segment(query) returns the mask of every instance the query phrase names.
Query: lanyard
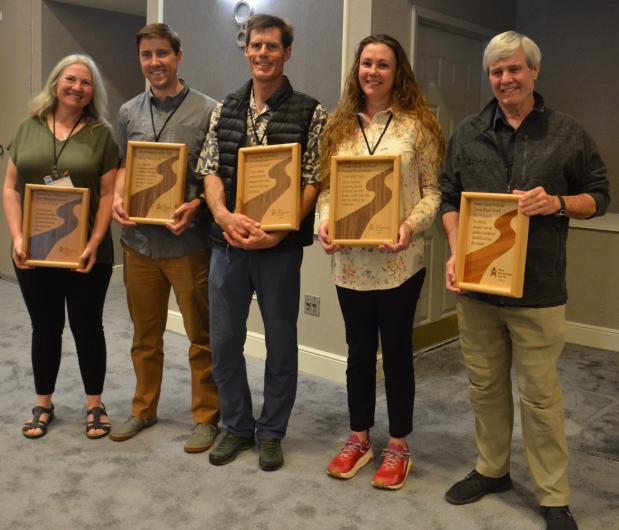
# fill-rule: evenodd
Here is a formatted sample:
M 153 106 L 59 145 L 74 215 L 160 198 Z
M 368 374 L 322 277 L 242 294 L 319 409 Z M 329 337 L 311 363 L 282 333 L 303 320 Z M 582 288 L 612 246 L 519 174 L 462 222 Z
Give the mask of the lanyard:
M 53 134 L 53 173 L 55 178 L 59 176 L 58 166 L 58 162 L 61 155 L 66 146 L 69 142 L 75 129 L 82 119 L 82 114 L 80 114 L 79 118 L 72 127 L 66 139 L 58 152 L 56 151 L 55 118 L 55 113 L 53 113 L 53 126 L 52 130 Z
M 358 114 L 357 116 L 357 120 L 365 141 L 369 154 L 373 155 L 378 147 L 393 118 L 393 113 L 391 113 L 387 122 L 383 130 L 374 146 L 370 147 L 367 137 L 365 133 L 361 118 Z
M 249 110 L 250 121 L 252 126 L 253 134 L 255 140 L 258 146 L 259 145 L 263 145 L 263 142 L 266 135 L 266 127 L 264 132 L 260 138 L 258 136 L 257 129 L 255 121 L 253 112 L 250 105 L 248 112 Z
M 154 121 L 152 100 L 153 99 L 149 100 L 150 106 L 150 114 L 153 133 L 156 142 L 158 142 L 166 126 L 172 117 L 184 101 L 190 91 L 187 89 L 185 93 L 169 115 L 167 117 L 158 133 L 156 130 Z

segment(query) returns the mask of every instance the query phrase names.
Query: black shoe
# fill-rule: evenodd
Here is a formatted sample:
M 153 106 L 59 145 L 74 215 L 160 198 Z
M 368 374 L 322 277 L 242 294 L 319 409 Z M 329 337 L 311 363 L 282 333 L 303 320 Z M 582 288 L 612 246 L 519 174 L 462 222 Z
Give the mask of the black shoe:
M 576 522 L 568 506 L 551 507 L 540 506 L 540 511 L 542 516 L 546 522 L 546 530 L 578 530 Z
M 235 459 L 241 451 L 249 449 L 255 445 L 254 437 L 248 438 L 241 437 L 232 432 L 227 431 L 218 445 L 213 449 L 209 455 L 209 460 L 212 465 L 223 465 L 227 464 Z
M 281 448 L 281 440 L 273 438 L 266 438 L 259 440 L 259 467 L 264 471 L 273 471 L 278 469 L 283 466 L 284 461 L 283 452 Z
M 482 475 L 475 470 L 473 470 L 462 480 L 455 483 L 445 494 L 445 498 L 450 504 L 459 505 L 475 502 L 487 494 L 503 492 L 510 490 L 513 486 L 509 473 L 499 478 L 491 478 Z

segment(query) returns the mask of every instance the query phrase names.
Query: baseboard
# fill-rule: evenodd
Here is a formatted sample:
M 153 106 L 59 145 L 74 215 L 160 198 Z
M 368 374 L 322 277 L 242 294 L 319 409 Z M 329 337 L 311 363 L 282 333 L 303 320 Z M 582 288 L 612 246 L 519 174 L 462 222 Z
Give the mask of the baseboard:
M 123 266 L 122 264 L 118 264 L 113 266 L 112 272 L 111 283 L 115 284 L 119 284 L 123 283 L 124 280 L 123 275 Z
M 166 327 L 167 331 L 172 331 L 183 335 L 187 335 L 184 328 L 183 319 L 181 313 L 177 311 L 173 310 L 168 310 L 168 315 Z
M 342 384 L 346 382 L 346 356 L 320 350 L 299 344 L 298 354 L 299 358 L 299 371 L 324 378 Z M 572 322 L 567 322 L 567 342 L 592 347 L 614 351 L 619 351 L 619 330 L 612 329 Z M 262 359 L 266 359 L 266 347 L 264 335 L 248 331 L 245 346 L 245 354 Z M 178 311 L 168 310 L 167 329 L 176 333 L 185 334 L 182 316 Z M 382 355 L 379 354 L 377 360 L 377 379 L 383 379 L 382 362 Z
M 567 321 L 567 334 L 566 338 L 567 342 L 573 343 L 586 346 L 619 352 L 619 330 L 574 322 Z
M 299 345 L 298 353 L 299 357 L 299 371 L 324 378 L 334 382 L 343 384 L 346 380 L 346 356 L 332 353 L 305 346 Z M 248 332 L 245 344 L 245 354 L 262 359 L 266 359 L 266 345 L 264 335 L 253 332 Z M 181 334 L 185 334 L 182 317 L 178 311 L 168 310 L 168 316 L 167 329 Z M 377 361 L 377 378 L 382 380 L 382 356 L 379 355 Z

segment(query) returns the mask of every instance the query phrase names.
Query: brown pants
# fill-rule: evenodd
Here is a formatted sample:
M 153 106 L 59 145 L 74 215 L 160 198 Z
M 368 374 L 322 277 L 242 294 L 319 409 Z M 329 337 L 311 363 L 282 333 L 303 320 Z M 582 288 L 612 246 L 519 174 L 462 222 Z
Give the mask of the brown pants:
M 569 504 L 569 488 L 567 476 L 568 450 L 564 430 L 563 396 L 555 367 L 564 345 L 565 335 L 565 306 L 538 308 L 501 307 L 460 296 L 457 305 L 458 322 L 460 327 L 462 349 L 470 381 L 469 396 L 475 413 L 476 441 L 478 450 L 477 471 L 485 476 L 499 477 L 509 472 L 514 409 L 512 396 L 511 375 L 512 363 L 515 367 L 519 396 L 524 446 L 538 501 L 542 506 L 560 506 Z
M 136 378 L 136 387 L 131 414 L 146 420 L 156 415 L 160 393 L 164 360 L 163 339 L 167 320 L 169 295 L 172 287 L 183 319 L 185 329 L 190 342 L 189 355 L 192 385 L 192 397 L 191 410 L 195 423 L 217 423 L 219 419 L 219 407 L 218 392 L 212 374 L 212 359 L 209 337 L 208 284 L 209 254 L 205 252 L 183 257 L 155 259 L 140 254 L 124 246 L 124 277 L 130 314 L 134 325 L 134 334 L 131 352 Z

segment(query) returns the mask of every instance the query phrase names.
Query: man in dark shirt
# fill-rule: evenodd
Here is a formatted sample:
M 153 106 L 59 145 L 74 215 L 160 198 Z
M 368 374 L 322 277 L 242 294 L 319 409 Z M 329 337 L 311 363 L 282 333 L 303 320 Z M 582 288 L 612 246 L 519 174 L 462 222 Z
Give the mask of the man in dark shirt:
M 462 349 L 470 380 L 469 394 L 476 418 L 476 439 L 478 457 L 475 469 L 446 492 L 446 500 L 454 505 L 477 501 L 486 494 L 505 491 L 513 487 L 509 473 L 513 416 L 511 366 L 516 368 L 525 449 L 541 512 L 550 530 L 575 529 L 576 523 L 569 509 L 568 451 L 564 429 L 563 397 L 555 368 L 565 341 L 565 305 L 567 297 L 565 282 L 568 217 L 583 219 L 605 214 L 609 200 L 606 170 L 592 139 L 573 118 L 545 107 L 543 98 L 533 90 L 540 69 L 541 52 L 532 39 L 511 31 L 495 36 L 484 51 L 484 62 L 495 98 L 480 113 L 465 120 L 455 131 L 449 145 L 441 178 L 442 194 L 442 220 L 452 253 L 446 268 L 446 289 L 459 294 L 457 307 Z M 520 196 L 519 207 L 530 219 L 523 297 L 519 298 L 477 293 L 463 294 L 455 285 L 455 255 L 457 244 L 460 196 L 463 191 L 514 193 Z

